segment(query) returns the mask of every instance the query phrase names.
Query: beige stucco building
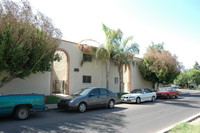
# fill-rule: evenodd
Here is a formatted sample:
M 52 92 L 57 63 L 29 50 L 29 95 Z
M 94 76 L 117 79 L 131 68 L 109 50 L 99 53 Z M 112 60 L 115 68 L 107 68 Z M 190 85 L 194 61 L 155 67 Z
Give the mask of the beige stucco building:
M 57 61 L 52 64 L 52 71 L 50 72 L 41 73 L 33 74 L 29 77 L 25 79 L 15 79 L 2 88 L 0 88 L 0 93 L 41 93 L 47 95 L 58 93 L 65 94 L 70 94 L 77 90 L 81 88 L 92 87 L 106 87 L 106 73 L 105 66 L 104 62 L 100 61 L 96 61 L 95 57 L 93 57 L 87 54 L 81 50 L 87 45 L 79 45 L 79 44 L 67 41 L 62 41 L 56 53 L 60 55 L 63 59 L 59 62 Z M 130 64 L 128 68 L 124 72 L 124 92 L 130 92 L 130 90 L 138 88 L 152 88 L 152 83 L 144 80 L 139 71 L 137 64 Z M 111 61 L 109 80 L 109 88 L 115 92 L 119 92 L 119 76 L 117 66 Z M 138 58 L 133 58 L 136 60 L 141 60 Z

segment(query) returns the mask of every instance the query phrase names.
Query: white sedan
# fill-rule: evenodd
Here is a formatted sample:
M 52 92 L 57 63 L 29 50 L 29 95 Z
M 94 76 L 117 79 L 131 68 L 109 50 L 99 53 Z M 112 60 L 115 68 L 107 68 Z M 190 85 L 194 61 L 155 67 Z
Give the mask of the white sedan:
M 129 94 L 122 95 L 121 98 L 122 102 L 133 103 L 138 103 L 146 101 L 155 101 L 156 97 L 157 97 L 156 92 L 153 92 L 149 89 L 136 89 L 132 90 Z

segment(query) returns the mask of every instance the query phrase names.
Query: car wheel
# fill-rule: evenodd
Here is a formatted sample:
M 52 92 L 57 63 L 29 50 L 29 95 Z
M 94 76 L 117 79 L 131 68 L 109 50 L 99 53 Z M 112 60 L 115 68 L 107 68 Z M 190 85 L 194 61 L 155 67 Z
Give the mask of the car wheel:
M 108 108 L 110 109 L 114 108 L 115 104 L 114 100 L 110 100 L 108 104 Z
M 80 103 L 78 107 L 78 111 L 81 113 L 85 112 L 87 108 L 87 105 L 84 103 Z
M 169 99 L 171 97 L 168 95 L 167 94 L 166 99 Z
M 138 96 L 138 98 L 136 98 L 136 102 L 138 105 L 141 101 L 141 100 Z
M 17 108 L 14 113 L 14 117 L 19 120 L 23 120 L 27 119 L 30 115 L 30 112 L 28 107 L 24 106 L 21 106 Z
M 155 96 L 152 96 L 151 101 L 154 102 L 155 100 Z
M 178 98 L 177 94 L 176 96 L 175 94 L 175 98 Z

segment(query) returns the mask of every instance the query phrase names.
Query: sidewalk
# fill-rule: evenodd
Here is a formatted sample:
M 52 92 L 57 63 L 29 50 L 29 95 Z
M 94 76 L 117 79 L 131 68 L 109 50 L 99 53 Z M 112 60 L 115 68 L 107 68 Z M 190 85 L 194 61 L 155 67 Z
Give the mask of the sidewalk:
M 47 110 L 56 110 L 57 108 L 57 104 L 46 104 Z

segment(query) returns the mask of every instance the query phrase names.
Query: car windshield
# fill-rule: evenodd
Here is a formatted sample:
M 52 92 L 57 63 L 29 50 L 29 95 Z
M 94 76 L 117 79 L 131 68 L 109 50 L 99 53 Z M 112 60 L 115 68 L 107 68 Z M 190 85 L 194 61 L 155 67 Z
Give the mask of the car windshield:
M 142 93 L 142 90 L 140 89 L 135 89 L 130 92 L 132 93 Z
M 88 95 L 88 93 L 92 90 L 88 88 L 86 89 L 81 89 L 73 93 L 72 95 L 77 96 L 81 96 Z
M 169 88 L 161 88 L 157 91 L 169 91 Z

